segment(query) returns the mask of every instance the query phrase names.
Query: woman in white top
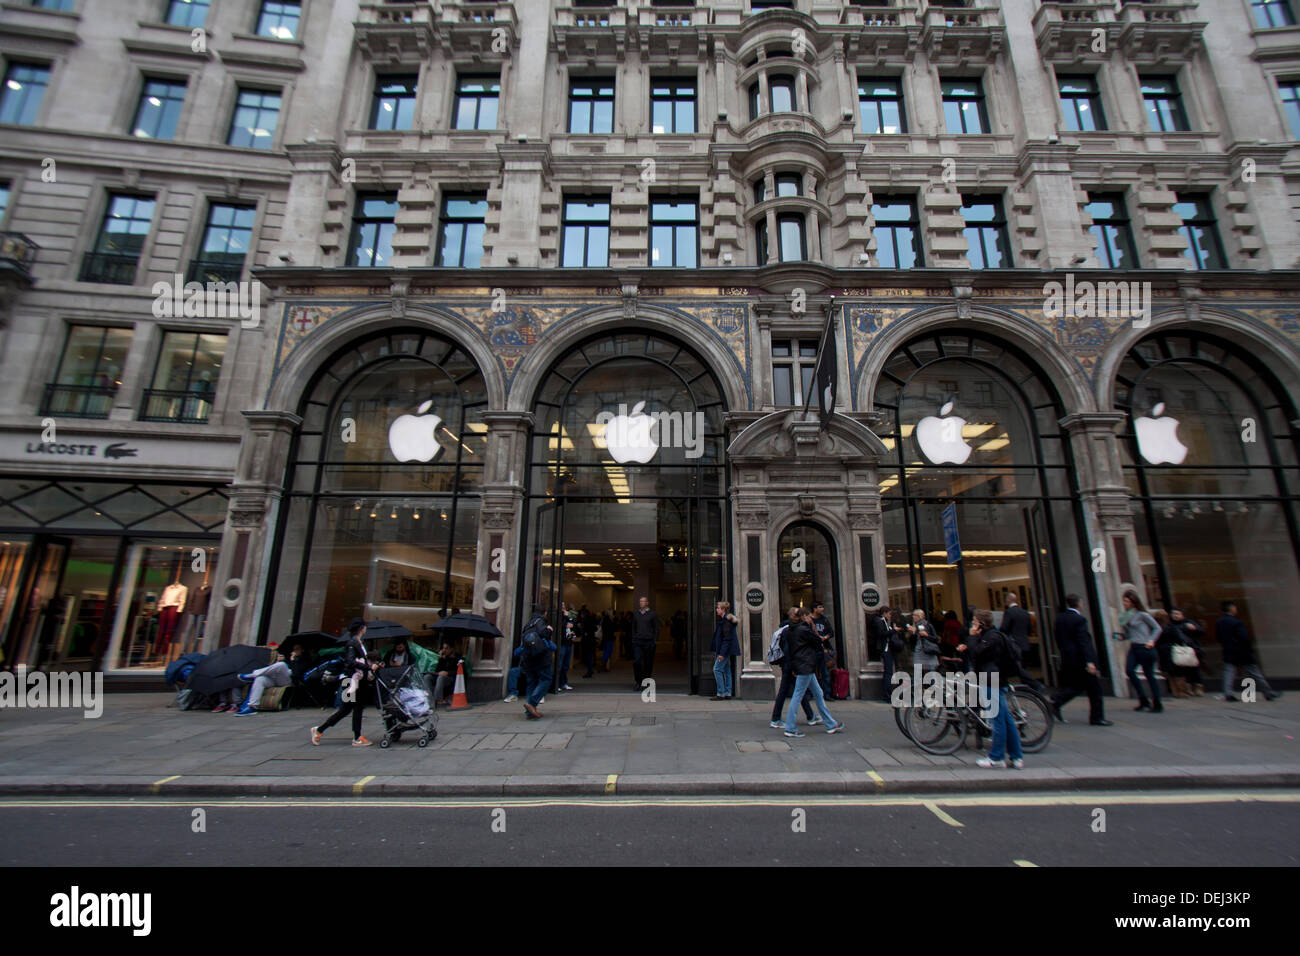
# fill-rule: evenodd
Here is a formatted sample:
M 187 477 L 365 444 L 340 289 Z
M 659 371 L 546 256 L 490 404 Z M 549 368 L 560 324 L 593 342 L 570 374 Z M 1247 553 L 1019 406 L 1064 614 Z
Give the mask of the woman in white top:
M 1129 649 L 1126 664 L 1126 673 L 1139 699 L 1136 711 L 1162 712 L 1163 708 L 1155 675 L 1155 668 L 1158 658 L 1156 643 L 1162 630 L 1155 619 L 1145 610 L 1137 593 L 1130 591 L 1124 594 L 1122 599 L 1125 610 L 1120 619 L 1125 632 L 1115 638 L 1129 642 Z M 1139 667 L 1143 671 L 1151 692 L 1151 701 L 1149 702 L 1138 676 Z

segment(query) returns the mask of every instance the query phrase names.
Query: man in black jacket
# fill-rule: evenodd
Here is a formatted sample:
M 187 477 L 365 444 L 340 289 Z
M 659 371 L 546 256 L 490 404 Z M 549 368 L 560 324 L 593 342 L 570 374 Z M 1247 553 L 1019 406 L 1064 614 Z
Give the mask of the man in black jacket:
M 658 616 L 649 606 L 648 597 L 642 596 L 639 601 L 639 608 L 633 615 L 633 634 L 632 639 L 634 662 L 634 677 L 636 690 L 642 689 L 643 681 L 652 677 L 656 645 L 661 626 Z
M 786 624 L 779 630 L 779 644 L 782 654 L 779 664 L 781 668 L 781 680 L 774 704 L 770 726 L 774 729 L 780 729 L 784 726 L 783 709 L 794 688 L 796 677 L 794 670 L 791 634 L 794 627 L 799 621 L 799 607 L 791 607 L 788 612 Z M 814 725 L 822 722 L 820 717 L 814 715 L 809 698 L 806 694 L 802 701 L 803 711 L 809 724 Z
M 1030 614 L 1019 605 L 1018 596 L 1010 592 L 1006 596 L 1006 606 L 999 631 L 1013 638 L 1019 646 L 1023 657 L 1028 653 L 1030 646 L 1029 636 L 1032 628 L 1033 620 Z
M 811 693 L 815 705 L 827 728 L 826 732 L 833 735 L 843 728 L 843 722 L 837 722 L 827 709 L 820 686 L 816 681 L 817 662 L 824 657 L 822 641 L 814 629 L 812 616 L 806 609 L 800 608 L 797 619 L 787 633 L 795 680 L 792 698 L 789 704 L 784 733 L 786 737 L 801 738 L 806 736 L 796 728 L 797 713 L 806 693 Z
M 1215 623 L 1216 638 L 1223 648 L 1224 680 L 1222 700 L 1236 701 L 1234 694 L 1238 689 L 1237 669 L 1254 679 L 1258 688 L 1270 701 L 1280 696 L 1269 684 L 1256 662 L 1249 634 L 1244 623 L 1237 615 L 1237 607 L 1232 601 L 1225 601 L 1222 605 L 1223 616 Z
M 1111 722 L 1105 719 L 1094 643 L 1089 631 L 1086 617 L 1079 611 L 1080 597 L 1075 593 L 1066 596 L 1066 609 L 1059 614 L 1055 622 L 1055 638 L 1061 657 L 1061 678 L 1063 690 L 1052 699 L 1053 712 L 1059 722 L 1066 722 L 1060 709 L 1080 693 L 1086 693 L 1090 703 L 1090 724 L 1096 726 L 1110 726 Z

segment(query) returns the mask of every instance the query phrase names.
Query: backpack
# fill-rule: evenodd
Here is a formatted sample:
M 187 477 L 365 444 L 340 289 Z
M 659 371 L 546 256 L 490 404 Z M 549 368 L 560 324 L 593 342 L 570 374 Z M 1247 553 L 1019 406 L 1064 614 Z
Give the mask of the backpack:
M 530 668 L 535 668 L 542 663 L 550 651 L 540 628 L 535 621 L 524 631 L 521 641 L 523 648 L 523 666 Z
M 765 660 L 770 664 L 774 664 L 781 660 L 784 656 L 784 652 L 781 647 L 780 639 L 782 634 L 789 625 L 783 625 L 772 634 Z

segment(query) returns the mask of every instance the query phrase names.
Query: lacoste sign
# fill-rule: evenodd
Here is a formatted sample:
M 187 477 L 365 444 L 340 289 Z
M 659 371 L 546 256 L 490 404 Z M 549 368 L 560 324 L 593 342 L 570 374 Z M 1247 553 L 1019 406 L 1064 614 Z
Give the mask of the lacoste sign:
M 98 457 L 109 460 L 136 457 L 139 449 L 129 446 L 127 442 L 117 442 L 108 444 L 67 442 L 27 442 L 25 450 L 27 455 L 44 455 Z

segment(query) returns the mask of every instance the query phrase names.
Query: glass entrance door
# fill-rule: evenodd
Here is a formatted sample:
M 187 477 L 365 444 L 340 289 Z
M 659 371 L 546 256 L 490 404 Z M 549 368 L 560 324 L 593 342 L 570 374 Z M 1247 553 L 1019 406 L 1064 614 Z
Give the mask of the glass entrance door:
M 41 668 L 51 658 L 64 604 L 60 590 L 66 562 L 71 542 L 62 538 L 38 538 L 35 548 L 32 569 L 20 594 L 17 652 L 13 664 L 30 668 Z

